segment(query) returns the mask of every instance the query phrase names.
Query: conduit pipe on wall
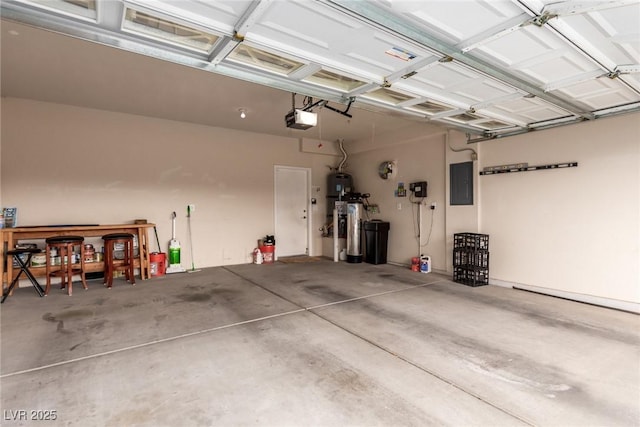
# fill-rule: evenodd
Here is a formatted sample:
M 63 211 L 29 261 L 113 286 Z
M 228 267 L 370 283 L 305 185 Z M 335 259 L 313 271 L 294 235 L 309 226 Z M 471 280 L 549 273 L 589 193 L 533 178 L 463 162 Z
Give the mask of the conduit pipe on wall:
M 339 165 L 337 169 L 337 172 L 342 173 L 343 169 L 348 157 L 348 155 L 344 148 L 344 138 L 343 140 L 342 138 L 337 140 L 339 148 L 343 155 L 343 158 Z
M 478 159 L 478 155 L 476 151 L 474 149 L 470 148 L 465 148 L 457 149 L 453 148 L 448 140 L 448 134 L 447 137 L 447 143 L 450 150 L 456 152 L 470 151 L 472 152 L 471 157 L 472 160 L 476 160 Z

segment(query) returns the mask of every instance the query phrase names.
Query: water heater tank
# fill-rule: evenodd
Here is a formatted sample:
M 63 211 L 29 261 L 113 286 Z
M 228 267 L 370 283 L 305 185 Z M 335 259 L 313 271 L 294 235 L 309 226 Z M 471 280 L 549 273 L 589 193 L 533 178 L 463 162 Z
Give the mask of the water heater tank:
M 363 204 L 360 200 L 355 201 L 349 201 L 347 205 L 347 245 L 346 250 L 348 263 L 361 263 L 363 259 L 361 240 Z

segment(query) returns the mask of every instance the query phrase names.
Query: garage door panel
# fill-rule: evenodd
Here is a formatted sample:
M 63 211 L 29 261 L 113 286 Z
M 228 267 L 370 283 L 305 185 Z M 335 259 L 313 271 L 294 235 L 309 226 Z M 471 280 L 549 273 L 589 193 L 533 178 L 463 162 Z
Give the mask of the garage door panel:
M 622 7 L 618 7 L 594 12 L 563 17 L 559 19 L 578 34 L 588 34 L 588 42 L 609 58 L 614 64 L 640 63 L 640 33 L 639 29 L 640 15 L 640 3 L 634 2 Z
M 405 40 L 375 29 L 354 18 L 337 14 L 320 4 L 309 2 L 274 2 L 260 22 L 252 26 L 246 36 L 247 40 L 257 40 L 266 45 L 275 45 L 289 53 L 314 62 L 331 64 L 335 67 L 341 64 L 352 71 L 360 69 L 362 74 L 367 76 L 376 75 L 381 79 L 392 72 L 401 70 L 414 61 L 432 56 L 431 52 Z M 397 52 L 407 52 L 409 59 L 392 54 L 395 47 Z
M 413 18 L 421 23 L 430 34 L 443 36 L 455 44 L 475 36 L 508 21 L 512 18 L 521 14 L 522 10 L 511 1 L 506 0 L 484 1 L 472 2 L 454 1 L 406 2 L 399 2 L 393 3 L 392 9 Z
M 615 79 L 611 79 L 607 77 L 596 79 L 567 87 L 557 91 L 561 95 L 574 97 L 590 107 L 591 109 L 596 110 L 607 108 L 617 105 L 640 101 L 640 96 L 621 82 Z
M 526 123 L 550 120 L 571 115 L 567 111 L 553 105 L 537 98 L 522 98 L 504 101 L 486 109 L 497 114 L 506 114 Z
M 160 11 L 165 14 L 176 16 L 182 19 L 202 25 L 212 29 L 229 35 L 233 33 L 234 26 L 252 2 L 249 0 L 241 0 L 225 1 L 207 2 L 188 0 L 175 1 L 161 0 L 136 0 L 130 3 L 150 8 L 150 9 Z

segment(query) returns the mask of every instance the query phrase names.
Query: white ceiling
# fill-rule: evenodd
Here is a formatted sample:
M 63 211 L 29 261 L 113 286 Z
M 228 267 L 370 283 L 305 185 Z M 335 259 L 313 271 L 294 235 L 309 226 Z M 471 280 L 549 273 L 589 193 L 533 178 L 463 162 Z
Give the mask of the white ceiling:
M 640 0 L 601 1 L 499 0 L 262 1 L 140 0 L 37 0 L 2 2 L 2 94 L 214 125 L 210 116 L 215 113 L 227 127 L 251 126 L 239 118 L 239 107 L 259 116 L 263 132 L 330 139 L 360 139 L 372 133 L 372 122 L 381 129 L 403 127 L 401 116 L 433 125 L 454 127 L 476 135 L 477 140 L 640 110 Z M 296 107 L 303 107 L 303 95 L 328 101 L 327 106 L 344 111 L 353 100 L 352 120 L 327 108 L 317 109 L 323 129 L 293 130 L 284 127 L 284 114 L 291 109 L 291 93 L 298 93 Z M 126 12 L 161 23 L 154 30 L 124 19 Z M 198 33 L 211 36 L 214 42 L 208 46 L 200 45 Z M 45 28 L 74 38 L 37 30 L 29 27 Z

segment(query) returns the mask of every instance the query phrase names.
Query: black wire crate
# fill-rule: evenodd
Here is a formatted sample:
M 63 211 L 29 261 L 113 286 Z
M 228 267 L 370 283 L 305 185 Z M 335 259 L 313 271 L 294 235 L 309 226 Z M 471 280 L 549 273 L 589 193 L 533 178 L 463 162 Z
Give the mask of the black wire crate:
M 455 233 L 454 236 L 454 249 L 489 250 L 489 235 L 484 234 L 472 233 Z
M 485 250 L 472 250 L 464 248 L 458 248 L 453 250 L 453 265 L 460 267 L 472 267 L 489 268 L 489 251 Z
M 458 267 L 454 267 L 454 281 L 468 286 L 475 287 L 487 285 L 489 284 L 489 272 L 488 268 L 476 268 Z

